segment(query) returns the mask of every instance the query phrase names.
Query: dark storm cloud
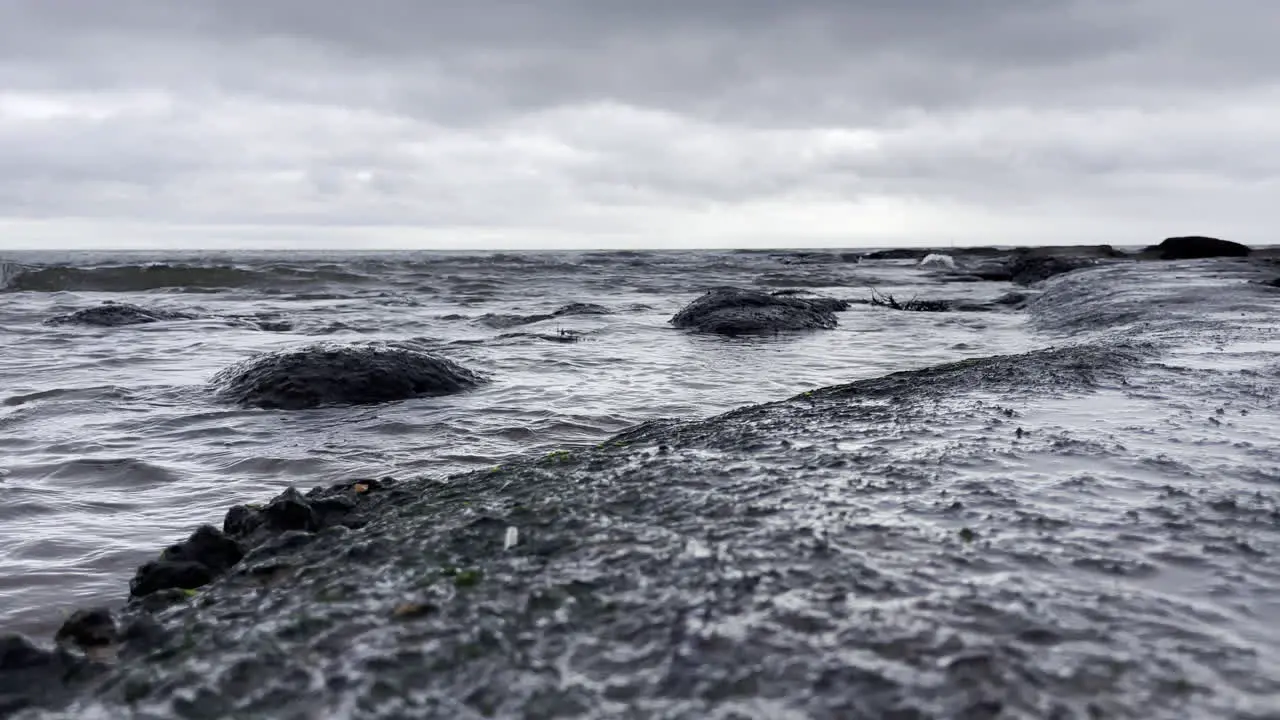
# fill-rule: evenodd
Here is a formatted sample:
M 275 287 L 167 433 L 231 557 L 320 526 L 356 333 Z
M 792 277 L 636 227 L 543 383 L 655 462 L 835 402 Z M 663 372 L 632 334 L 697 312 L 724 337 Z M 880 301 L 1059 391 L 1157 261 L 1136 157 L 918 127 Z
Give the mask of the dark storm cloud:
M 65 215 L 159 221 L 538 228 L 550 234 L 597 231 L 612 222 L 667 229 L 706 224 L 707 208 L 738 208 L 742 217 L 824 218 L 837 222 L 895 223 L 892 208 L 908 202 L 914 215 L 945 229 L 961 206 L 968 217 L 1016 215 L 1037 202 L 1120 214 L 1126 197 L 1143 206 L 1192 207 L 1214 218 L 1265 217 L 1260 200 L 1280 175 L 1280 161 L 1264 150 L 1279 140 L 1276 89 L 1280 60 L 1269 35 L 1280 22 L 1280 3 L 1258 0 L 1116 0 L 863 0 L 737 1 L 477 0 L 468 3 L 312 0 L 0 0 L 0 217 L 49 218 Z

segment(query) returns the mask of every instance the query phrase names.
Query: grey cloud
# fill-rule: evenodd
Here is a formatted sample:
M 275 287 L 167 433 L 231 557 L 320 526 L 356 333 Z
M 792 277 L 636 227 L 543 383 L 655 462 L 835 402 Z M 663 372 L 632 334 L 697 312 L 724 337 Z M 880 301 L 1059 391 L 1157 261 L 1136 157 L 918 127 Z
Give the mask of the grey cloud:
M 375 0 L 357 5 L 336 0 L 191 1 L 134 0 L 87 4 L 77 0 L 9 0 L 16 18 L 0 38 L 11 53 L 69 57 L 86 52 L 117 56 L 104 63 L 81 63 L 67 75 L 89 72 L 93 82 L 155 78 L 174 85 L 213 78 L 230 89 L 355 99 L 466 122 L 496 114 L 606 98 L 740 122 L 880 121 L 900 106 L 939 108 L 1017 101 L 1088 103 L 1091 98 L 1150 95 L 1188 88 L 1269 80 L 1275 56 L 1264 28 L 1280 23 L 1280 7 L 1264 0 L 1243 0 L 1210 8 L 1197 0 L 974 0 L 962 3 L 937 0 L 657 1 L 601 0 L 478 0 L 462 3 Z

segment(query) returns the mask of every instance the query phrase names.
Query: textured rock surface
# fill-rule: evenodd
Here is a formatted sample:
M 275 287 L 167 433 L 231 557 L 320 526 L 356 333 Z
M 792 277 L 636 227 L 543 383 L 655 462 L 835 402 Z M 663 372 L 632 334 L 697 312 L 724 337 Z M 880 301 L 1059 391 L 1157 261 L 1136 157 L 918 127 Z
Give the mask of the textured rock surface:
M 68 324 L 104 327 L 113 327 L 151 323 L 168 320 L 194 319 L 196 315 L 180 312 L 146 308 L 127 303 L 106 302 L 101 305 L 82 309 L 66 314 L 53 317 L 45 322 L 50 325 L 64 325 Z
M 727 287 L 713 289 L 696 299 L 670 319 L 671 324 L 679 328 L 731 336 L 749 334 L 835 328 L 838 322 L 834 313 L 848 308 L 848 302 L 831 298 L 805 297 Z
M 1031 316 L 1057 346 L 1022 354 L 973 359 L 825 388 L 703 420 L 650 422 L 591 448 L 531 458 L 492 470 L 381 485 L 362 481 L 230 510 L 222 530 L 249 552 L 195 596 L 147 607 L 139 598 L 121 613 L 117 660 L 109 664 L 0 637 L 0 707 L 33 704 L 56 709 L 49 717 L 152 717 L 893 718 L 1268 718 L 1280 689 L 1271 598 L 1280 576 L 1280 512 L 1273 474 L 1280 458 L 1269 431 L 1277 421 L 1274 359 L 1241 369 L 1255 346 L 1276 341 L 1274 290 L 1252 280 L 1271 278 L 1247 263 L 1112 265 L 1050 279 L 1029 303 Z M 1224 464 L 1213 451 L 1250 437 L 1250 465 Z M 1179 465 L 1162 452 L 1188 442 L 1205 461 Z M 1219 348 L 1212 362 L 1177 362 L 1209 338 Z M 1142 404 L 1141 417 L 1170 418 L 1159 427 L 1134 426 L 1133 407 Z
M 294 409 L 347 405 L 363 405 L 460 392 L 483 382 L 482 376 L 451 361 L 411 347 L 380 343 L 354 344 L 321 343 L 302 347 L 261 354 L 223 370 L 211 380 L 216 396 L 224 401 L 247 407 Z
M 1094 265 L 1096 261 L 1092 258 L 1076 256 L 1038 256 L 1027 254 L 1019 254 L 1010 258 L 1007 263 L 1009 278 L 1013 283 L 1020 285 L 1030 285 L 1047 279 L 1051 277 Z

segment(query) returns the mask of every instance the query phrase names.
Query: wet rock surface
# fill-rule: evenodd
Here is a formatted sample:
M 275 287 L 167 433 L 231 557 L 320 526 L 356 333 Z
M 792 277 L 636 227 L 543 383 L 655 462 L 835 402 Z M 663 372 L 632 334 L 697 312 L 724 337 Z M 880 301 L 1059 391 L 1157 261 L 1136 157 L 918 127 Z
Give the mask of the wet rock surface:
M 388 343 L 345 344 L 321 343 L 302 347 L 261 354 L 225 369 L 210 380 L 215 394 L 221 400 L 242 406 L 275 409 L 300 409 L 332 406 L 372 404 L 461 392 L 485 381 L 482 376 L 452 361 L 415 348 Z
M 82 309 L 50 318 L 44 322 L 49 325 L 80 325 L 100 327 L 118 327 L 132 325 L 147 324 L 171 320 L 195 319 L 196 315 L 188 313 L 150 308 L 145 308 L 127 303 L 105 302 L 101 305 Z
M 727 336 L 836 328 L 838 321 L 834 313 L 848 308 L 848 302 L 834 298 L 808 297 L 787 292 L 773 293 L 729 287 L 714 288 L 696 299 L 671 318 L 670 323 L 678 328 Z
M 1280 646 L 1274 590 L 1280 583 L 1280 461 L 1275 360 L 1252 349 L 1277 340 L 1275 293 L 1254 263 L 1224 262 L 1102 266 L 1048 279 L 1039 295 L 1021 299 L 1051 348 L 953 363 L 820 389 L 702 420 L 649 422 L 591 448 L 530 458 L 491 470 L 383 484 L 363 480 L 230 510 L 222 531 L 248 553 L 191 598 L 149 611 L 137 601 L 119 612 L 119 658 L 110 665 L 0 637 L 0 708 L 45 707 L 22 717 L 258 717 L 1069 718 L 1268 718 L 1280 693 Z M 1192 443 L 1197 457 L 1173 461 L 1163 451 Z M 1218 348 L 1209 358 L 1188 350 L 1208 339 Z M 1242 444 L 1254 463 L 1223 461 Z M 197 547 L 222 547 L 208 531 Z M 1132 418 L 1168 417 L 1154 427 Z
M 1157 245 L 1146 248 L 1144 252 L 1156 254 L 1160 259 L 1167 260 L 1196 259 L 1218 257 L 1245 257 L 1251 254 L 1250 248 L 1242 244 L 1216 238 L 1203 236 L 1182 236 L 1168 238 Z
M 43 706 L 63 704 L 68 686 L 78 680 L 85 663 L 61 648 L 50 650 L 38 646 L 26 638 L 15 635 L 0 635 L 0 717 L 11 717 L 22 711 Z
M 145 596 L 161 590 L 176 589 L 189 590 L 204 586 L 239 561 L 244 556 L 244 550 L 238 542 L 213 526 L 201 526 L 185 541 L 166 548 L 158 560 L 147 563 L 139 568 L 130 584 L 131 595 Z
M 69 644 L 84 649 L 106 647 L 118 642 L 120 638 L 116 621 L 110 610 L 105 608 L 94 608 L 75 611 L 60 628 L 54 638 L 58 644 Z
M 1007 262 L 1010 282 L 1020 285 L 1030 285 L 1058 275 L 1070 272 L 1097 264 L 1093 258 L 1078 256 L 1037 256 L 1029 254 L 1017 254 Z
M 131 600 L 121 609 L 93 608 L 73 612 L 55 634 L 56 648 L 47 650 L 18 635 L 0 635 L 0 716 L 37 705 L 58 705 L 56 698 L 70 687 L 102 677 L 117 659 L 130 660 L 163 648 L 174 641 L 172 630 L 159 623 L 154 615 L 187 605 L 200 589 L 233 569 L 265 582 L 284 565 L 269 560 L 278 553 L 299 549 L 319 531 L 360 527 L 366 520 L 353 516 L 360 503 L 395 486 L 392 478 L 354 480 L 301 493 L 292 487 L 263 506 L 235 506 L 226 513 L 223 531 L 208 525 L 199 528 L 186 540 L 164 549 L 159 560 L 141 565 L 130 585 Z M 123 688 L 121 697 L 127 702 L 136 701 L 148 682 Z

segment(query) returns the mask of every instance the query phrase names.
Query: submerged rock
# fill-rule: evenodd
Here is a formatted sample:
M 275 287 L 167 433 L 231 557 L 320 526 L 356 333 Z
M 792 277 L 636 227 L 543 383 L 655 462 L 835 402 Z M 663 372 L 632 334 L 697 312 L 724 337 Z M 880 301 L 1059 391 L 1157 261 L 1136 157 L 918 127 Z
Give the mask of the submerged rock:
M 70 644 L 83 650 L 106 647 L 118 642 L 121 637 L 116 621 L 111 612 L 105 608 L 94 608 L 85 610 L 77 610 L 66 620 L 55 635 L 55 641 L 60 644 Z
M 589 303 L 578 303 L 574 302 L 564 306 L 551 313 L 553 317 L 557 317 L 577 315 L 606 315 L 614 313 L 611 309 L 597 304 Z
M 1163 260 L 1195 259 L 1217 257 L 1248 257 L 1252 249 L 1242 244 L 1206 236 L 1181 236 L 1168 238 L 1157 245 L 1146 248 L 1144 252 L 1155 253 Z
M 85 308 L 66 314 L 53 317 L 44 322 L 48 325 L 58 325 L 73 324 L 103 327 L 115 327 L 151 323 L 168 320 L 195 319 L 196 315 L 187 313 L 145 308 L 133 304 L 108 301 L 96 307 Z
M 1039 256 L 1031 254 L 1019 254 L 1010 258 L 1007 262 L 1010 282 L 1020 285 L 1030 285 L 1052 277 L 1095 265 L 1097 261 L 1092 258 L 1079 256 Z
M 214 376 L 211 381 L 218 398 L 241 406 L 277 409 L 300 409 L 333 406 L 371 404 L 455 393 L 474 387 L 484 381 L 482 376 L 450 360 L 410 347 L 384 343 L 345 344 L 319 343 L 303 347 L 260 354 L 228 368 Z
M 588 315 L 607 315 L 615 313 L 611 309 L 597 304 L 587 303 L 571 303 L 549 313 L 538 313 L 527 315 L 505 314 L 487 314 L 476 319 L 480 323 L 496 329 L 505 329 L 544 321 L 562 317 Z
M 834 313 L 848 308 L 848 302 L 839 299 L 818 297 L 800 297 L 790 294 L 775 294 L 729 287 L 711 289 L 673 316 L 669 322 L 679 328 L 730 336 L 749 334 L 836 328 L 838 322 Z

